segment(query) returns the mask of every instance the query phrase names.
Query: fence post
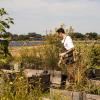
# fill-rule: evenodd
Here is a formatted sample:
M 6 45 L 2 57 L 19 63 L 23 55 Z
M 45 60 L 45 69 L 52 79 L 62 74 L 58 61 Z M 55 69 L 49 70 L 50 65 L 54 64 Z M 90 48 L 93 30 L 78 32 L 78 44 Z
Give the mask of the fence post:
M 79 95 L 79 100 L 86 100 L 86 93 L 84 92 L 80 92 Z

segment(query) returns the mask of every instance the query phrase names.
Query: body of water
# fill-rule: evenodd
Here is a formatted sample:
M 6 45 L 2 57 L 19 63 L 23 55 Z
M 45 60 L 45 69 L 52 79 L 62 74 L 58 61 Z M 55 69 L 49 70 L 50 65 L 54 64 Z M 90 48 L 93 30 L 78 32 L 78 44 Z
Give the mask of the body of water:
M 46 42 L 43 41 L 11 41 L 9 44 L 9 46 L 31 46 L 43 44 Z M 75 43 L 84 43 L 88 44 L 93 43 L 100 44 L 100 41 L 72 41 Z
M 11 41 L 9 44 L 9 46 L 28 46 L 39 45 L 44 43 L 44 41 Z

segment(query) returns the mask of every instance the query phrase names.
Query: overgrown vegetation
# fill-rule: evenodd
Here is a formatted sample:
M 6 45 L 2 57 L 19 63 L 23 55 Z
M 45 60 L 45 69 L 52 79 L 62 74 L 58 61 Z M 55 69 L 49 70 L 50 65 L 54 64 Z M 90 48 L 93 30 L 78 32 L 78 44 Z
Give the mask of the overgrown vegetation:
M 8 79 L 9 75 L 8 77 L 6 76 L 7 74 L 2 73 L 2 77 L 0 77 L 0 82 L 2 79 L 2 82 L 0 84 L 0 100 L 30 100 L 28 99 L 33 100 L 42 100 L 42 93 L 40 85 L 41 87 L 41 85 L 39 81 L 34 81 L 33 83 L 37 84 L 35 85 L 29 84 L 28 80 L 26 80 L 28 79 L 23 76 L 25 75 L 19 74 L 21 73 L 15 74 L 15 79 L 11 80 L 12 79 Z
M 56 35 L 51 35 L 47 37 L 47 44 L 41 46 L 37 46 L 27 50 L 27 49 L 23 48 L 25 49 L 21 50 L 21 59 L 20 61 L 24 62 L 22 63 L 27 63 L 27 66 L 32 68 L 39 69 L 37 68 L 46 69 L 57 70 L 61 70 L 58 66 L 57 64 L 59 59 L 59 54 L 61 47 L 60 41 L 57 37 Z M 79 42 L 75 43 L 75 49 L 76 49 L 74 53 L 76 62 L 74 65 L 75 71 L 76 83 L 69 88 L 67 89 L 71 90 L 82 91 L 84 90 L 85 91 L 89 90 L 90 85 L 93 87 L 93 83 L 92 85 L 87 82 L 89 81 L 88 80 L 85 73 L 86 73 L 87 69 L 91 68 L 92 67 L 97 67 L 98 65 L 98 69 L 100 65 L 99 64 L 100 56 L 99 58 L 100 54 L 99 49 L 100 48 L 99 44 L 89 43 L 90 44 L 84 43 L 77 43 Z M 97 91 L 98 89 L 99 88 L 94 85 L 95 89 L 97 88 Z M 93 92 L 96 93 L 98 92 Z M 32 67 L 31 66 L 32 63 Z

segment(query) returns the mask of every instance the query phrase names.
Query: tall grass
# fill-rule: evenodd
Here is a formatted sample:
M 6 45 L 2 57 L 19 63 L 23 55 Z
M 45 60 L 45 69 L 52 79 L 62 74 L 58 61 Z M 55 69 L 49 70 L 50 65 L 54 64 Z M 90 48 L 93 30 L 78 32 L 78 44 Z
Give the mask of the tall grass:
M 36 82 L 38 83 L 34 83 L 38 85 L 34 86 L 31 84 L 29 84 L 29 82 L 27 80 L 22 74 L 18 73 L 17 75 L 16 73 L 16 77 L 15 80 L 11 81 L 11 80 L 7 78 L 2 84 L 2 90 L 0 89 L 1 94 L 0 95 L 0 100 L 42 100 L 42 93 L 39 81 Z M 3 73 L 2 75 L 4 75 Z

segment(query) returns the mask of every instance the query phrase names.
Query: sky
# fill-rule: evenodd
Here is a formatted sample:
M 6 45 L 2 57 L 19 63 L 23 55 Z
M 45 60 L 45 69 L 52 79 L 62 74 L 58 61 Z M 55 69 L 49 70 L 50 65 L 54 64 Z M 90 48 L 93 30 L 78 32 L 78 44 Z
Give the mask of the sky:
M 100 33 L 100 0 L 0 0 L 0 8 L 5 8 L 9 14 L 9 16 L 14 18 L 14 19 L 15 24 L 10 26 L 12 27 L 7 31 L 9 31 L 14 34 L 26 34 L 30 32 L 35 32 L 39 34 L 45 34 L 47 29 L 47 31 L 55 29 L 55 27 L 59 27 L 61 23 L 64 23 L 68 29 L 70 27 L 68 26 L 73 26 L 75 32 L 80 32 L 84 34 L 84 33 L 89 32 L 95 32 Z

